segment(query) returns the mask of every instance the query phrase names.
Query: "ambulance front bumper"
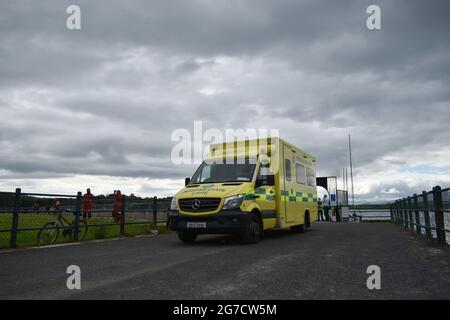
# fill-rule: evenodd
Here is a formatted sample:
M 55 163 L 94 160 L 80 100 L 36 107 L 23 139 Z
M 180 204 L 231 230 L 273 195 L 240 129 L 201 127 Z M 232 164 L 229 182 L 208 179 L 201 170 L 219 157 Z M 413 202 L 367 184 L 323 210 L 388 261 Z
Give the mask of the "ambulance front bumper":
M 171 230 L 199 234 L 237 234 L 243 231 L 250 218 L 249 214 L 238 209 L 234 210 L 224 210 L 218 213 L 214 214 L 197 215 L 195 216 L 183 214 L 173 210 L 169 211 L 168 226 Z

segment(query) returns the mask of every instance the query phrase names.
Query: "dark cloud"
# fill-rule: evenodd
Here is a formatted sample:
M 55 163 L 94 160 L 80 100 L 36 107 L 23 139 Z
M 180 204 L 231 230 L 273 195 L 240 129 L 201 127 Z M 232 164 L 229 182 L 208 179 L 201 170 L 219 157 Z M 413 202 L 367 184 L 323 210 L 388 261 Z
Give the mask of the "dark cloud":
M 278 128 L 282 136 L 318 156 L 319 174 L 339 175 L 347 164 L 347 133 L 352 132 L 359 195 L 362 200 L 382 200 L 416 191 L 443 180 L 438 177 L 398 173 L 400 168 L 424 163 L 439 166 L 446 160 L 450 137 L 450 42 L 448 38 L 450 7 L 449 1 L 376 1 L 382 11 L 382 31 L 370 31 L 365 28 L 366 8 L 372 1 L 283 1 L 261 0 L 232 2 L 223 0 L 211 2 L 201 0 L 183 1 L 76 1 L 82 10 L 82 30 L 70 31 L 65 28 L 66 8 L 73 1 L 4 1 L 0 6 L 0 107 L 3 122 L 0 126 L 0 177 L 14 185 L 32 179 L 54 179 L 82 175 L 160 179 L 180 179 L 192 173 L 193 166 L 175 166 L 170 162 L 171 134 L 177 128 L 193 129 L 193 120 L 203 120 L 205 128 Z M 157 187 L 141 182 L 140 192 L 154 192 Z M 384 182 L 377 180 L 381 172 L 391 172 Z

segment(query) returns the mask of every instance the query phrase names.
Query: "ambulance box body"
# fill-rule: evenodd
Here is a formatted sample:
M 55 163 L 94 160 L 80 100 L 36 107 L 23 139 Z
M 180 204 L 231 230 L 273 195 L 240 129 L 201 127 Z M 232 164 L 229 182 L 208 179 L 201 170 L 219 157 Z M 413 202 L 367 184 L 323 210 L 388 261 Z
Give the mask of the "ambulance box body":
M 201 234 L 232 234 L 240 237 L 243 242 L 252 243 L 257 242 L 266 230 L 276 228 L 289 228 L 304 232 L 318 217 L 316 182 L 316 161 L 314 157 L 302 150 L 277 137 L 239 141 L 211 145 L 209 153 L 192 177 L 186 179 L 186 186 L 173 197 L 169 217 L 169 227 L 178 233 L 180 240 L 191 243 Z

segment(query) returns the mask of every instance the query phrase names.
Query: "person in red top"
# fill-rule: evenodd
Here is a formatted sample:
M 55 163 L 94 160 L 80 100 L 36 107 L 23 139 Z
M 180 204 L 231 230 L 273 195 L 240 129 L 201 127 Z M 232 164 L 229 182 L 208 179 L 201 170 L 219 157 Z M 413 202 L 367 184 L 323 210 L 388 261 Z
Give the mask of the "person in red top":
M 58 214 L 60 213 L 62 209 L 61 208 L 61 202 L 59 198 L 56 198 L 55 201 L 54 205 L 51 207 L 47 207 L 48 212 L 54 214 Z
M 39 212 L 39 204 L 38 206 L 37 202 L 34 201 L 32 204 L 32 211 L 35 212 Z
M 61 203 L 60 199 L 56 198 L 58 199 L 55 199 L 55 203 L 54 207 L 57 211 L 61 210 Z
M 83 220 L 87 222 L 91 219 L 92 215 L 92 204 L 94 200 L 94 197 L 90 190 L 90 188 L 88 188 L 86 192 L 83 196 L 82 200 L 83 204 Z
M 114 192 L 114 202 L 112 215 L 116 223 L 120 222 L 120 218 L 122 202 L 122 198 L 121 191 L 119 190 L 115 191 Z

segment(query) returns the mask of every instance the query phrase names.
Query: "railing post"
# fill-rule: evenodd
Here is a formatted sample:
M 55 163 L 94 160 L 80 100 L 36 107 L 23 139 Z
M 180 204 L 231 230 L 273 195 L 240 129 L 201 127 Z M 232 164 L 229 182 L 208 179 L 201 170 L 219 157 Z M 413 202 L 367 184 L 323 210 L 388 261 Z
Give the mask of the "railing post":
M 395 223 L 397 224 L 399 222 L 398 211 L 398 201 L 395 201 L 394 204 L 394 215 Z
M 407 230 L 408 229 L 409 223 L 408 215 L 407 206 L 406 198 L 403 198 L 402 200 L 402 204 L 404 219 L 404 226 Z
M 396 204 L 394 201 L 394 203 L 390 205 L 391 215 L 391 220 L 395 223 L 397 222 L 396 211 Z
M 391 203 L 389 207 L 390 211 L 390 214 L 391 222 L 395 222 L 393 210 L 392 205 Z
M 123 195 L 122 196 L 121 203 L 121 207 L 120 224 L 120 234 L 121 236 L 125 236 L 125 223 L 126 205 L 126 198 L 125 194 Z
M 442 196 L 441 187 L 437 186 L 433 188 L 435 207 L 435 220 L 437 239 L 438 244 L 443 245 L 447 244 L 446 243 L 446 236 L 445 231 L 444 216 L 443 207 Z
M 406 198 L 405 197 L 403 201 L 404 203 L 404 207 L 405 223 L 405 228 L 408 229 L 409 229 L 410 223 L 408 208 L 408 203 Z
M 418 198 L 417 194 L 414 194 L 413 201 L 414 209 L 415 213 L 416 229 L 416 233 L 419 235 L 421 235 L 421 225 L 419 211 L 418 202 Z
M 153 229 L 157 230 L 157 198 L 155 195 L 153 198 Z
M 430 219 L 429 215 L 428 206 L 428 199 L 427 192 L 425 191 L 422 192 L 423 202 L 424 216 L 425 226 L 426 238 L 429 240 L 433 239 L 432 238 Z
M 399 202 L 399 214 L 401 221 L 401 226 L 403 227 L 405 224 L 405 218 L 403 210 L 404 210 L 403 199 L 400 199 Z
M 408 197 L 407 200 L 408 211 L 409 217 L 409 227 L 412 232 L 414 229 L 414 222 L 412 210 L 411 197 Z
M 400 200 L 401 211 L 402 215 L 402 226 L 406 228 L 408 227 L 407 224 L 408 223 L 406 219 L 405 202 L 405 198 L 404 198 Z
M 82 194 L 83 193 L 79 192 L 77 194 L 76 200 L 75 217 L 73 225 L 73 239 L 74 241 L 78 241 L 79 222 L 80 218 L 81 210 L 81 206 Z
M 21 190 L 20 188 L 16 188 L 15 193 L 15 195 L 13 207 L 13 214 L 11 230 L 10 239 L 10 247 L 15 248 L 17 245 L 17 232 L 19 219 L 19 215 L 21 198 Z
M 397 222 L 400 223 L 401 223 L 400 212 L 400 204 L 398 200 L 396 202 L 396 210 Z

